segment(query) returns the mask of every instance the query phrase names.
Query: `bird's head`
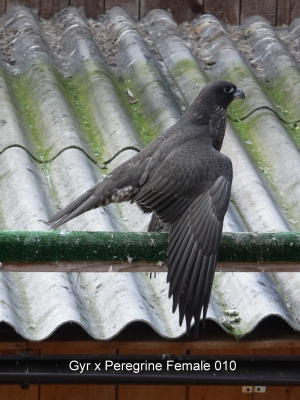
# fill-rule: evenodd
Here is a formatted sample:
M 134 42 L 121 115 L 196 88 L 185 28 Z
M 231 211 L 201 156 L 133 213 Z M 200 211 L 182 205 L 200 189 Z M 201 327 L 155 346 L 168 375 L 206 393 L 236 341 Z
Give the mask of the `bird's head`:
M 205 108 L 209 108 L 213 109 L 215 105 L 216 105 L 225 109 L 229 106 L 232 101 L 237 98 L 241 99 L 245 99 L 245 95 L 243 91 L 235 86 L 233 83 L 225 81 L 217 80 L 211 82 L 204 86 L 194 103 L 202 104 Z
M 204 86 L 204 87 L 188 110 L 189 115 L 195 123 L 208 122 L 213 115 L 219 113 L 225 114 L 226 110 L 232 101 L 236 99 L 245 99 L 245 95 L 243 91 L 235 86 L 233 83 L 225 81 L 217 80 L 211 82 Z
M 202 96 L 203 102 L 207 102 L 207 104 L 211 104 L 211 106 L 217 105 L 222 108 L 226 110 L 232 101 L 237 98 L 240 99 L 245 99 L 245 95 L 243 91 L 235 86 L 233 83 L 225 81 L 213 81 L 206 85 L 201 92 Z

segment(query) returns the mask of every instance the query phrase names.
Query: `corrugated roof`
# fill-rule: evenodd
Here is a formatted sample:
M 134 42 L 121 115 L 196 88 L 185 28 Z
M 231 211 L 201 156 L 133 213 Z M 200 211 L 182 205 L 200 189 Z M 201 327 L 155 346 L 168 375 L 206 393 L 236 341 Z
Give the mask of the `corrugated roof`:
M 127 159 L 177 120 L 207 81 L 220 78 L 232 81 L 246 92 L 245 102 L 235 102 L 228 112 L 230 118 L 222 151 L 232 159 L 234 170 L 232 198 L 223 229 L 230 232 L 249 231 L 271 232 L 299 230 L 300 159 L 299 154 L 299 89 L 300 81 L 299 56 L 300 20 L 295 20 L 290 26 L 274 30 L 262 17 L 250 17 L 241 27 L 225 26 L 215 17 L 204 15 L 193 22 L 178 26 L 166 11 L 153 10 L 138 24 L 117 6 L 99 20 L 87 20 L 76 8 L 65 9 L 49 21 L 39 20 L 25 7 L 17 7 L 0 20 L 0 229 L 46 231 L 45 223 L 59 207 L 63 207 L 95 183 L 112 168 Z M 184 334 L 185 326 L 179 327 L 177 313 L 172 315 L 165 273 L 159 273 L 155 280 L 143 273 L 24 273 L 2 272 L 0 276 L 0 320 L 12 326 L 26 339 L 43 340 L 64 323 L 76 322 L 95 339 L 110 339 L 133 321 L 144 321 L 163 337 L 174 338 Z M 295 329 L 300 330 L 299 300 L 300 276 L 296 273 L 216 273 L 208 316 L 231 334 L 242 337 L 269 315 L 278 315 Z M 67 223 L 63 230 L 112 231 L 146 231 L 149 220 L 135 205 L 122 204 L 91 211 Z

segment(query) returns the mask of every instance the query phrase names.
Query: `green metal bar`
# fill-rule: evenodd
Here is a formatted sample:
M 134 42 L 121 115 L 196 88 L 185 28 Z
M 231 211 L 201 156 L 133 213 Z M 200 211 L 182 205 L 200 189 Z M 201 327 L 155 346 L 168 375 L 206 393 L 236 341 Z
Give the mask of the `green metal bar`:
M 52 231 L 48 232 L 6 231 L 0 231 L 0 262 L 12 262 L 17 263 L 38 262 L 73 261 L 102 261 L 127 262 L 129 257 L 134 262 L 165 262 L 169 234 L 163 233 L 94 232 L 60 232 Z M 278 233 L 224 233 L 221 240 L 218 262 L 252 262 L 256 263 L 269 262 L 286 262 L 295 263 L 300 262 L 300 232 L 282 232 Z

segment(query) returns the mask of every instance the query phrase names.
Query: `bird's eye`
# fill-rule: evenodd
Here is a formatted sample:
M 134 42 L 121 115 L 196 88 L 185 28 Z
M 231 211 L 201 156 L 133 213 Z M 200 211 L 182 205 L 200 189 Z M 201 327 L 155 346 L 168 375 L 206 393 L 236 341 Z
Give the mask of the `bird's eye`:
M 233 87 L 226 87 L 222 90 L 226 93 L 232 93 L 234 89 Z

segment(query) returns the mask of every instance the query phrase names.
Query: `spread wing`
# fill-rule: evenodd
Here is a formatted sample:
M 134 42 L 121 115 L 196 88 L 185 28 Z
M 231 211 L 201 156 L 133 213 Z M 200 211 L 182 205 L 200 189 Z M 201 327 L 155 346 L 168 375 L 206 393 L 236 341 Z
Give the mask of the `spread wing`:
M 181 325 L 185 315 L 188 334 L 193 316 L 195 320 L 195 336 L 198 337 L 199 324 L 202 311 L 204 325 L 209 302 L 221 236 L 224 216 L 228 207 L 231 189 L 231 180 L 226 176 L 220 176 L 208 191 L 197 197 L 184 213 L 175 222 L 171 224 L 169 237 L 168 258 L 167 262 L 168 270 L 167 282 L 170 282 L 169 297 L 173 296 L 173 313 L 179 304 L 180 323 Z
M 170 223 L 170 229 L 167 264 L 168 270 L 167 282 L 170 282 L 169 297 L 173 296 L 173 313 L 179 304 L 180 322 L 186 317 L 187 333 L 189 333 L 193 316 L 195 320 L 195 335 L 198 335 L 201 312 L 205 321 L 213 280 L 222 230 L 224 216 L 227 210 L 231 191 L 232 173 L 231 160 L 212 148 L 206 149 L 192 142 L 173 152 L 149 178 L 135 198 L 136 201 L 154 210 L 159 218 L 165 223 Z

